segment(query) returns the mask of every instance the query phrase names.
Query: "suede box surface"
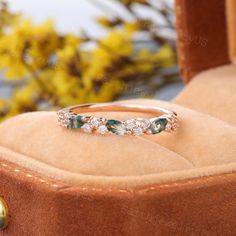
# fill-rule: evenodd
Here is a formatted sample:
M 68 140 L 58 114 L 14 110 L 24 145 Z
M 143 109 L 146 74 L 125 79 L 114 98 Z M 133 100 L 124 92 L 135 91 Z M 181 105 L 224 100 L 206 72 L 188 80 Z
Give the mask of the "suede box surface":
M 8 205 L 10 214 L 10 221 L 8 227 L 0 232 L 0 235 L 21 236 L 65 236 L 69 235 L 90 236 L 110 236 L 195 235 L 235 235 L 236 228 L 236 115 L 234 107 L 236 103 L 236 66 L 229 62 L 233 54 L 227 35 L 231 34 L 232 20 L 226 18 L 226 9 L 230 1 L 196 1 L 176 0 L 176 6 L 181 67 L 186 81 L 192 79 L 181 93 L 171 102 L 148 100 L 136 100 L 124 101 L 128 103 L 156 105 L 177 111 L 180 121 L 180 129 L 174 134 L 164 133 L 156 136 L 128 137 L 90 135 L 77 131 L 68 131 L 58 126 L 55 112 L 38 112 L 23 114 L 12 118 L 0 124 L 0 196 L 4 198 Z M 205 38 L 209 43 L 218 32 L 219 36 L 214 44 L 203 47 L 182 39 L 181 31 L 193 34 L 199 38 Z M 200 12 L 207 12 L 212 19 L 213 26 L 206 32 L 201 29 L 204 25 L 208 27 L 206 14 L 199 21 L 193 20 L 200 16 Z M 141 115 L 132 113 L 113 113 L 99 114 L 121 119 Z M 216 53 L 217 45 L 222 45 Z M 231 11 L 227 16 L 233 16 Z M 188 60 L 181 61 L 187 56 Z

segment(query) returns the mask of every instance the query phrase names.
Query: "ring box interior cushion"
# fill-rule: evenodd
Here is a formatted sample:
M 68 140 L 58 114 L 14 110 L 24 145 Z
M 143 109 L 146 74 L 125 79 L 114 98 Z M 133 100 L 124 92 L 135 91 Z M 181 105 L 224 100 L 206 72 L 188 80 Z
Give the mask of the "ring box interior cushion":
M 225 40 L 234 38 L 232 28 L 233 1 L 224 2 L 220 0 L 212 1 L 177 0 L 176 3 L 180 56 L 189 57 L 191 62 L 188 71 L 182 60 L 180 66 L 184 69 L 185 81 L 190 81 L 183 91 L 171 102 L 148 100 L 133 100 L 124 102 L 131 104 L 155 105 L 176 111 L 180 120 L 180 127 L 175 134 L 164 133 L 139 137 L 107 135 L 93 135 L 74 130 L 65 130 L 57 124 L 56 112 L 36 112 L 19 115 L 0 124 L 0 196 L 8 203 L 10 217 L 8 227 L 0 232 L 0 235 L 50 235 L 123 235 L 213 235 L 217 232 L 222 235 L 235 235 L 236 209 L 235 203 L 236 189 L 236 112 L 235 108 L 236 100 L 236 67 L 233 62 L 233 43 Z M 211 27 L 215 28 L 219 24 L 224 26 L 217 42 L 223 44 L 224 51 L 217 57 L 215 63 L 206 51 L 211 50 L 215 52 L 219 48 L 211 49 L 212 32 L 200 28 L 210 24 L 203 19 L 211 16 Z M 206 47 L 182 39 L 180 33 L 185 30 L 206 38 Z M 96 111 L 96 115 L 107 116 L 120 120 L 141 115 L 137 113 L 120 112 L 100 113 Z M 206 66 L 201 65 L 201 57 L 204 51 Z M 225 20 L 221 17 L 231 3 Z M 142 114 L 142 117 L 149 117 L 149 114 Z M 184 24 L 189 20 L 193 25 Z

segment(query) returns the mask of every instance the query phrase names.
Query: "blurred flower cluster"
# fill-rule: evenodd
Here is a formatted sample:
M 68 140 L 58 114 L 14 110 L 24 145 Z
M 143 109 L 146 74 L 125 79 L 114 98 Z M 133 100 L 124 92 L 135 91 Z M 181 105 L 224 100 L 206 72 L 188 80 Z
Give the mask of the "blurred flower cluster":
M 74 104 L 96 102 L 105 102 L 113 100 L 130 90 L 134 89 L 143 84 L 149 85 L 151 91 L 156 90 L 152 81 L 161 70 L 175 65 L 176 61 L 175 47 L 173 41 L 159 32 L 163 27 L 173 29 L 172 9 L 162 0 L 156 7 L 149 0 L 114 0 L 119 4 L 132 16 L 132 20 L 126 20 L 115 14 L 111 17 L 98 17 L 97 22 L 107 30 L 107 36 L 97 39 L 90 37 L 84 29 L 79 35 L 58 33 L 52 21 L 47 21 L 39 25 L 35 25 L 21 14 L 11 13 L 6 3 L 0 2 L 0 69 L 4 80 L 2 84 L 10 84 L 12 88 L 11 97 L 7 99 L 0 98 L 0 120 L 4 119 L 23 112 L 45 109 L 55 109 Z M 133 9 L 137 5 L 151 9 L 165 19 L 161 26 L 153 20 L 140 17 Z M 106 11 L 104 6 L 98 0 L 95 4 Z M 155 45 L 151 49 L 142 45 Z M 89 43 L 93 43 L 93 47 L 86 47 Z M 145 38 L 146 42 L 142 42 L 141 38 Z

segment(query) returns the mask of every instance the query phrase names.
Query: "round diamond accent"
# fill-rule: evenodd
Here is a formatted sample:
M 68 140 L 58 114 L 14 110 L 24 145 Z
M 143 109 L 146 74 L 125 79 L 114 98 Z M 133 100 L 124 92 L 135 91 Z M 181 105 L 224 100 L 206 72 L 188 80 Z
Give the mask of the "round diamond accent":
M 143 134 L 143 129 L 140 127 L 135 127 L 133 130 L 133 132 L 135 135 L 139 135 Z
M 127 130 L 132 130 L 135 126 L 135 120 L 134 119 L 130 119 L 130 120 L 125 121 L 125 125 Z
M 126 132 L 127 134 L 140 135 L 146 132 L 150 125 L 151 124 L 149 120 L 147 119 L 138 118 L 134 119 L 130 119 L 125 121 L 124 123 L 126 127 L 127 132 Z
M 92 127 L 97 128 L 99 126 L 100 122 L 100 120 L 98 118 L 94 117 L 90 120 L 90 125 L 91 123 Z
M 85 124 L 81 127 L 84 131 L 84 132 L 89 133 L 93 132 L 92 131 L 92 127 L 88 124 L 87 123 Z
M 104 134 L 108 132 L 108 130 L 106 126 L 105 125 L 101 125 L 97 128 L 97 132 L 101 134 Z
M 171 132 L 172 128 L 171 122 L 170 124 L 169 121 L 166 125 L 165 129 L 167 132 Z
M 142 119 L 140 126 L 145 130 L 146 130 L 150 127 L 151 123 L 149 120 L 145 119 L 143 121 Z

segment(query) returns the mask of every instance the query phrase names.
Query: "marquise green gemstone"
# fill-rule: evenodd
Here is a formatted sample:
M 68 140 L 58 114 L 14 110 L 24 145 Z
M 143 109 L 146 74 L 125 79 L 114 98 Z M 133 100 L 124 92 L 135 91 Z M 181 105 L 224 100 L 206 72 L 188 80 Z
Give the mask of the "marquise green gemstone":
M 71 128 L 80 128 L 84 125 L 84 121 L 81 119 L 84 117 L 80 116 L 75 116 L 71 121 Z
M 169 121 L 165 118 L 159 118 L 155 120 L 154 120 L 151 125 L 150 128 L 150 129 L 152 133 L 152 134 L 156 134 L 162 132 L 164 129 L 165 131 L 166 126 L 168 122 Z
M 125 125 L 121 122 L 117 120 L 108 120 L 106 124 L 107 129 L 113 133 L 117 134 L 118 135 L 124 135 L 126 130 Z

